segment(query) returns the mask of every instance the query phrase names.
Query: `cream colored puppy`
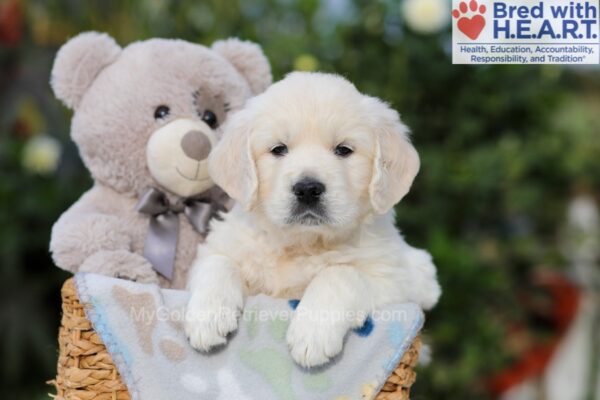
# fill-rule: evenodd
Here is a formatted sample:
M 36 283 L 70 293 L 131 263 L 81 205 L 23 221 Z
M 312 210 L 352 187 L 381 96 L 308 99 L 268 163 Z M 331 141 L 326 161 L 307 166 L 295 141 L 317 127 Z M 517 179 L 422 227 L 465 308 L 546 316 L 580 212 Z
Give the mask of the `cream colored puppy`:
M 224 129 L 224 136 L 209 158 L 209 170 L 214 181 L 239 203 L 220 221 L 214 221 L 206 242 L 200 245 L 189 283 L 192 294 L 186 312 L 186 332 L 193 347 L 205 351 L 226 342 L 226 336 L 237 328 L 239 312 L 243 306 L 245 296 L 263 293 L 271 296 L 301 299 L 288 328 L 287 339 L 293 358 L 300 364 L 307 367 L 323 364 L 340 352 L 347 330 L 361 326 L 369 313 L 388 303 L 415 302 L 427 310 L 436 304 L 440 294 L 435 267 L 428 252 L 410 247 L 394 227 L 393 207 L 408 191 L 419 168 L 419 158 L 397 113 L 380 100 L 360 94 L 353 85 L 339 76 L 317 73 L 293 73 L 247 103 L 246 107 L 231 117 Z

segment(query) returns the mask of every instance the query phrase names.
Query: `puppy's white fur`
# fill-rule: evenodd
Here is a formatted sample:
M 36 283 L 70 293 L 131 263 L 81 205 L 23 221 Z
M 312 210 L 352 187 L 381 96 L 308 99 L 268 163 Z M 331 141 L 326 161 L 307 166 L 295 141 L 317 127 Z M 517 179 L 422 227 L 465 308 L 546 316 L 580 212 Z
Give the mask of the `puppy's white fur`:
M 344 337 L 348 330 L 362 325 L 370 312 L 388 303 L 412 301 L 427 309 L 434 306 L 441 293 L 436 277 L 436 269 L 428 253 L 407 245 L 394 226 L 393 207 L 408 191 L 419 168 L 419 158 L 397 113 L 380 100 L 360 94 L 353 85 L 339 76 L 314 73 L 293 73 L 250 101 L 244 109 L 232 116 L 225 129 L 224 137 L 210 156 L 209 167 L 213 180 L 239 203 L 220 221 L 214 221 L 206 242 L 200 245 L 189 283 L 192 294 L 186 313 L 186 332 L 193 347 L 206 350 L 226 342 L 226 335 L 237 328 L 237 317 L 245 296 L 259 293 L 288 298 L 302 298 L 288 328 L 287 339 L 293 358 L 300 364 L 308 367 L 323 364 L 341 351 Z M 317 222 L 293 218 L 295 196 L 291 187 L 306 176 L 321 182 L 327 187 L 321 198 L 323 215 Z M 340 143 L 352 149 L 354 153 L 342 158 L 333 151 Z M 270 150 L 279 144 L 287 145 L 288 153 L 277 158 Z M 315 315 L 330 317 L 315 319 Z

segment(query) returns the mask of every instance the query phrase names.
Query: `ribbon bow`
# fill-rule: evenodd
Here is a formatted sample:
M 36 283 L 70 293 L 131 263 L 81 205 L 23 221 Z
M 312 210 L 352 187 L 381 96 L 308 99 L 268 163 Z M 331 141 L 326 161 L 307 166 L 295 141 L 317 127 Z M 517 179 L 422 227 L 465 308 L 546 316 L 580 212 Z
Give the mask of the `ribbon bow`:
M 172 279 L 179 232 L 179 214 L 183 213 L 197 232 L 203 235 L 207 234 L 210 219 L 216 216 L 217 212 L 226 210 L 224 206 L 219 203 L 224 194 L 219 188 L 213 188 L 193 197 L 179 199 L 176 203 L 171 203 L 165 193 L 155 188 L 150 188 L 141 198 L 136 207 L 137 211 L 150 216 L 149 229 L 145 242 L 143 255 L 153 266 L 155 270 L 168 279 Z

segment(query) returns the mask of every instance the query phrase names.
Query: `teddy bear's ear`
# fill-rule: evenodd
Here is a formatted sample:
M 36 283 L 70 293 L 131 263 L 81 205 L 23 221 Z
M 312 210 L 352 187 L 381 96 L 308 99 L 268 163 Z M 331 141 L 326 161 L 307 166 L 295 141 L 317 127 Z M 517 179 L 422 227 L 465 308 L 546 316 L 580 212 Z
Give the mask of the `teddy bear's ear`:
M 255 95 L 263 92 L 272 82 L 272 78 L 270 65 L 260 46 L 254 43 L 247 41 L 243 41 L 236 38 L 229 38 L 229 39 L 217 41 L 212 46 L 212 48 L 231 63 L 236 69 L 248 82 L 252 91 Z
M 51 74 L 51 85 L 56 97 L 62 101 L 66 106 L 73 109 L 77 108 L 84 94 L 102 69 L 116 60 L 121 50 L 120 46 L 107 34 L 95 32 L 85 32 L 71 39 L 60 48 L 55 59 Z

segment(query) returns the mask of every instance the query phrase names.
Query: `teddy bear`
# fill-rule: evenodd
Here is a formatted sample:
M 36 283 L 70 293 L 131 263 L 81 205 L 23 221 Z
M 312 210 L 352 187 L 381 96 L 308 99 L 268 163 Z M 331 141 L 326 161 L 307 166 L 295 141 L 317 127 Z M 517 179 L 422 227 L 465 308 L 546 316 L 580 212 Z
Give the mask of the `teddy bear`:
M 122 48 L 106 33 L 86 32 L 72 38 L 58 51 L 51 73 L 51 85 L 56 97 L 72 110 L 71 135 L 94 182 L 92 187 L 58 219 L 52 229 L 50 249 L 55 264 L 64 270 L 90 272 L 173 288 L 183 288 L 198 245 L 207 233 L 209 220 L 227 207 L 230 200 L 210 179 L 207 168 L 207 156 L 222 134 L 220 128 L 228 114 L 240 108 L 248 98 L 263 91 L 272 81 L 270 65 L 259 45 L 233 38 L 215 42 L 210 48 L 181 40 L 153 39 L 136 42 Z

